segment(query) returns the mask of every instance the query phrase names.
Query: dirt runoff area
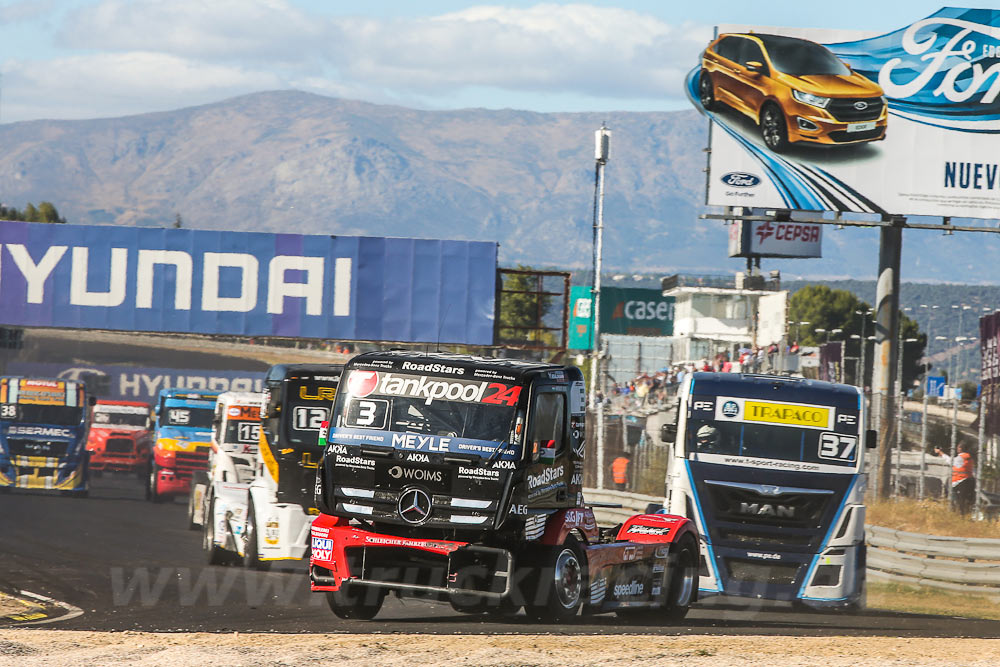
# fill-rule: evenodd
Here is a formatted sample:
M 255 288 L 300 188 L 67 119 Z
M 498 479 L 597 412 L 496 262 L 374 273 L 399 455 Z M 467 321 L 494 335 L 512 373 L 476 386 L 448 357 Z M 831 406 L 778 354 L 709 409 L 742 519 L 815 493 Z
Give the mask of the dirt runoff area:
M 496 666 L 523 665 L 557 666 L 574 665 L 656 665 L 729 666 L 760 665 L 844 667 L 868 666 L 953 665 L 992 667 L 1000 663 L 1000 640 L 972 639 L 740 636 L 686 636 L 670 637 L 647 635 L 568 636 L 548 635 L 314 635 L 100 632 L 18 629 L 0 630 L 0 666 L 79 666 L 118 664 L 139 665 L 213 665 L 263 666 L 315 664 L 414 666 L 440 664 Z

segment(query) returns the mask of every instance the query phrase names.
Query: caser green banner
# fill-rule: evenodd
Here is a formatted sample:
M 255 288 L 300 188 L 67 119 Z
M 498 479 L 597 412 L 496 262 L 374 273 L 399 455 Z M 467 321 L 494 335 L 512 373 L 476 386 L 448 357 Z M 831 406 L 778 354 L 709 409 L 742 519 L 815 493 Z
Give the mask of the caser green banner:
M 640 335 L 647 336 L 673 336 L 674 297 L 665 297 L 658 289 L 628 288 L 602 288 L 601 293 L 601 309 L 600 330 L 602 334 Z M 569 349 L 592 350 L 592 296 L 590 287 L 579 286 L 570 288 L 571 311 L 569 326 Z

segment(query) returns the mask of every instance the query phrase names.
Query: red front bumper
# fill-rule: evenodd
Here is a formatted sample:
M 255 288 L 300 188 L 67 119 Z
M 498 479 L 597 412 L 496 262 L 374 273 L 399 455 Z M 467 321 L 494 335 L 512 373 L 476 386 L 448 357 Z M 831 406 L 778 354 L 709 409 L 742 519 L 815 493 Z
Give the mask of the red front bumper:
M 510 593 L 510 575 L 513 569 L 513 558 L 507 550 L 454 541 L 399 537 L 371 532 L 347 525 L 346 520 L 322 514 L 314 520 L 311 529 L 310 577 L 312 591 L 338 591 L 345 580 L 351 580 L 355 583 L 383 588 L 445 594 L 472 593 L 486 597 L 503 597 Z M 484 582 L 485 588 L 466 589 L 455 573 L 470 561 L 484 558 L 497 560 L 494 574 L 501 579 L 497 582 Z M 412 550 L 413 556 L 405 572 L 393 567 L 384 568 L 381 574 L 377 573 L 366 564 L 352 570 L 348 550 L 365 554 L 364 558 L 354 557 L 355 564 L 377 561 L 390 553 L 397 557 L 401 552 Z M 438 563 L 428 563 L 436 559 Z
M 99 451 L 91 451 L 90 466 L 91 470 L 106 471 L 111 471 L 134 472 L 143 468 L 148 463 L 148 453 L 129 455 L 123 455 L 109 454 Z

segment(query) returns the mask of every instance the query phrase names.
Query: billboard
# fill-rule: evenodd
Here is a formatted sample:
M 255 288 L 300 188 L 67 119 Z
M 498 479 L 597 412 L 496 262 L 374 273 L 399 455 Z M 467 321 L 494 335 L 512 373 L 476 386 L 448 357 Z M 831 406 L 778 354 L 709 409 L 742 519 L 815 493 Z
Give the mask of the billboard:
M 601 311 L 600 324 L 601 334 L 640 336 L 673 336 L 674 297 L 663 296 L 662 291 L 655 289 L 610 287 L 601 289 L 600 307 Z M 570 297 L 571 311 L 569 326 L 569 349 L 592 349 L 592 290 L 588 286 L 571 287 Z
M 729 226 L 729 257 L 746 257 L 817 258 L 821 257 L 822 225 L 789 221 L 758 221 L 738 220 Z
M 1000 111 L 997 56 L 1000 52 L 1000 10 L 944 8 L 927 18 L 912 16 L 913 22 L 885 34 L 823 29 L 793 29 L 723 24 L 689 73 L 684 84 L 691 103 L 712 120 L 707 203 L 711 205 L 990 218 L 1000 217 Z
M 493 338 L 497 248 L 495 243 L 387 238 L 84 226 L 0 221 L 0 323 L 4 325 L 243 335 L 265 335 L 353 340 L 492 344 Z
M 126 366 L 35 362 L 20 362 L 14 361 L 7 364 L 6 372 L 11 375 L 57 378 L 84 383 L 90 393 L 101 398 L 116 400 L 128 400 L 154 402 L 160 390 L 167 388 L 185 388 L 194 390 L 222 392 L 227 391 L 262 392 L 264 372 L 207 370 L 203 369 L 180 369 Z

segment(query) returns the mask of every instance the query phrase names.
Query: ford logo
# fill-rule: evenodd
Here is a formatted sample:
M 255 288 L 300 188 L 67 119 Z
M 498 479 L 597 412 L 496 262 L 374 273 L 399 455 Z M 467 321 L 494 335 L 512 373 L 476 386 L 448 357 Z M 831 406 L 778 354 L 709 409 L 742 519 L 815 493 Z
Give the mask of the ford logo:
M 744 188 L 754 187 L 758 185 L 761 181 L 760 177 L 749 173 L 741 172 L 731 172 L 721 176 L 721 181 L 728 186 Z
M 866 101 L 856 101 L 853 105 L 855 109 L 860 110 L 858 111 L 867 109 L 869 105 Z

